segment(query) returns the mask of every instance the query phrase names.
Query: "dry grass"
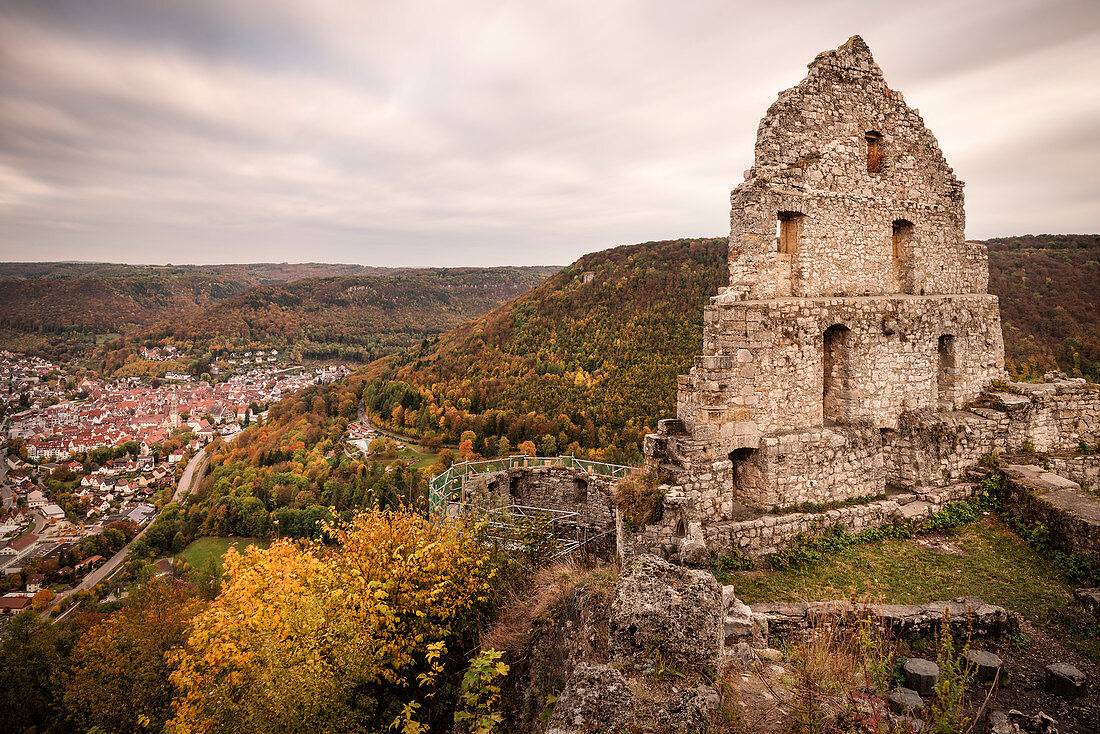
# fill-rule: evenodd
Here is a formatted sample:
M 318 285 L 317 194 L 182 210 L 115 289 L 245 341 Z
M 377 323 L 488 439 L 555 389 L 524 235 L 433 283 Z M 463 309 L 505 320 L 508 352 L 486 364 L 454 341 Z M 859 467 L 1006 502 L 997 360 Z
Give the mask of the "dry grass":
M 611 593 L 617 574 L 617 566 L 588 566 L 569 561 L 540 569 L 533 574 L 527 583 L 511 592 L 511 598 L 497 622 L 481 639 L 482 650 L 493 649 L 517 654 L 526 646 L 534 629 L 553 612 L 563 607 L 578 586 L 585 585 L 602 595 Z
M 629 530 L 638 530 L 655 521 L 660 519 L 664 494 L 658 487 L 658 481 L 655 476 L 638 470 L 618 481 L 613 490 L 613 500 Z

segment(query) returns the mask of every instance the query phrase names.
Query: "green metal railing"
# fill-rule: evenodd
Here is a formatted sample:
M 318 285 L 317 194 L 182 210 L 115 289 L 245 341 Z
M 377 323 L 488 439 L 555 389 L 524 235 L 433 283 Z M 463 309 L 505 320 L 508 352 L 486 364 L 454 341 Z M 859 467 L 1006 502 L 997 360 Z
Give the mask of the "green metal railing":
M 580 459 L 572 455 L 552 457 L 515 456 L 454 464 L 443 473 L 433 478 L 429 485 L 429 506 L 432 513 L 443 511 L 449 503 L 454 503 L 469 479 L 482 475 L 517 468 L 558 467 L 580 470 L 591 475 L 613 478 L 621 478 L 633 471 L 634 467 L 603 462 Z

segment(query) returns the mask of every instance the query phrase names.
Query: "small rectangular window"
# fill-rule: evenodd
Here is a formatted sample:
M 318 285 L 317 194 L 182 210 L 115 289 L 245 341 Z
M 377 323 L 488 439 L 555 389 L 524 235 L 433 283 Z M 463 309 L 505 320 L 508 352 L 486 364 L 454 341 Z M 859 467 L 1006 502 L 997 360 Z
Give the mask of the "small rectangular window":
M 778 220 L 778 252 L 786 254 L 795 254 L 798 250 L 798 243 L 803 215 L 795 212 L 779 212 L 777 216 Z
M 867 143 L 867 169 L 869 173 L 878 173 L 882 172 L 884 164 L 884 154 L 882 142 L 882 134 L 875 132 L 869 132 L 864 135 Z

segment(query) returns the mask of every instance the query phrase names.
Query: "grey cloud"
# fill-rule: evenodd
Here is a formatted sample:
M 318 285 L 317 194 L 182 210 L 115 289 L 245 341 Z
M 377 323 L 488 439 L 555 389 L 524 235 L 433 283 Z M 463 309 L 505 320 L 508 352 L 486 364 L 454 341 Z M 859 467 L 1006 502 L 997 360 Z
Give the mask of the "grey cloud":
M 955 3 L 775 2 L 465 2 L 461 3 L 253 0 L 152 3 L 137 0 L 0 2 L 0 258 L 194 262 L 317 260 L 390 264 L 565 263 L 589 250 L 653 238 L 724 234 L 728 227 L 728 191 L 749 165 L 757 122 L 780 89 L 798 82 L 813 55 L 859 32 L 868 40 L 889 80 L 923 113 L 968 188 L 969 235 L 1096 230 L 1100 153 L 1097 148 L 1099 4 L 1074 0 Z

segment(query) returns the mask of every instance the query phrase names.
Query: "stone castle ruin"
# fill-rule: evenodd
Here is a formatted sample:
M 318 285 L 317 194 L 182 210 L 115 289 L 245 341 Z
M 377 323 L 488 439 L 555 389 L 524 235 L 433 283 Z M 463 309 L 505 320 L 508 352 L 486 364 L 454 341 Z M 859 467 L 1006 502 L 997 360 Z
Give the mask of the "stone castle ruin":
M 703 351 L 688 374 L 678 378 L 677 419 L 664 420 L 645 443 L 647 466 L 667 481 L 662 520 L 637 532 L 620 531 L 621 553 L 647 551 L 698 559 L 733 548 L 754 556 L 772 551 L 814 524 L 841 524 L 850 529 L 928 514 L 973 492 L 965 473 L 985 454 L 1018 449 L 1028 441 L 1039 450 L 1073 449 L 1081 439 L 1095 440 L 1100 424 L 1097 386 L 1075 379 L 1035 385 L 1006 383 L 998 298 L 987 293 L 988 268 L 986 247 L 965 241 L 963 189 L 920 116 L 888 83 L 859 36 L 813 60 L 805 80 L 781 93 L 759 125 L 754 164 L 731 194 L 730 282 L 705 309 Z M 768 514 L 781 507 L 844 505 L 827 513 Z
M 718 555 L 735 552 L 754 557 L 775 553 L 804 532 L 835 525 L 849 531 L 923 518 L 976 492 L 970 473 L 985 455 L 1029 450 L 1067 454 L 1100 438 L 1100 386 L 1054 373 L 1046 384 L 1007 383 L 998 299 L 988 293 L 987 249 L 964 239 L 963 189 L 918 113 L 890 86 L 859 36 L 815 58 L 804 81 L 781 93 L 759 125 L 754 164 L 731 195 L 730 281 L 704 310 L 703 353 L 678 381 L 677 418 L 658 422 L 658 432 L 645 438 L 646 469 L 663 483 L 659 517 L 643 528 L 625 524 L 613 504 L 614 484 L 630 469 L 562 457 L 506 459 L 457 465 L 433 481 L 434 504 L 488 512 L 507 530 L 535 515 L 551 519 L 565 549 L 628 557 L 648 552 L 685 565 L 705 565 Z M 1100 455 L 1051 457 L 1070 482 L 1100 480 Z M 1092 537 L 1100 554 L 1100 508 Z

